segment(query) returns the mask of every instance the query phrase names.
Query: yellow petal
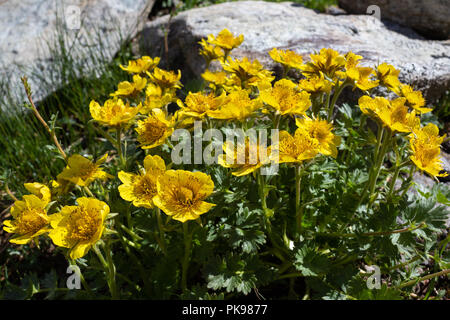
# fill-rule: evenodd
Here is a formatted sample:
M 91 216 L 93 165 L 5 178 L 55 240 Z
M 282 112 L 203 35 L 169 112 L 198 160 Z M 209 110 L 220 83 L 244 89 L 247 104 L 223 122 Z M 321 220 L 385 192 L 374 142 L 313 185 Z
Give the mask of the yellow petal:
M 87 254 L 92 245 L 91 243 L 80 243 L 76 245 L 70 250 L 70 257 L 75 260 L 76 259 L 80 258 Z

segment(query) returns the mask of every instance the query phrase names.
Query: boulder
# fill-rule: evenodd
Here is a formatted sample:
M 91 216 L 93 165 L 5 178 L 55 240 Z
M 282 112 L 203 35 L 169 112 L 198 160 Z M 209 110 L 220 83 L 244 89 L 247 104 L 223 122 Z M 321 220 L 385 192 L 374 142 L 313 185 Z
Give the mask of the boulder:
M 446 0 L 361 0 L 357 1 L 351 0 L 339 0 L 339 6 L 349 13 L 356 14 L 366 14 L 369 6 L 375 5 L 379 7 L 380 15 L 381 19 L 388 19 L 398 23 L 412 28 L 418 32 L 432 39 L 450 39 L 450 21 L 449 17 L 450 9 L 450 1 Z
M 123 40 L 129 38 L 134 37 L 143 26 L 153 5 L 155 0 L 24 0 L 6 0 L 0 2 L 0 75 L 3 80 L 1 93 L 4 98 L 6 94 L 13 98 L 24 98 L 24 91 L 19 78 L 23 75 L 28 75 L 33 91 L 35 100 L 40 100 L 65 82 L 64 76 L 60 74 L 55 66 L 55 45 L 59 39 L 64 39 L 66 49 L 78 64 L 82 66 L 78 70 L 82 73 L 96 70 L 100 61 L 109 62 L 117 52 Z
M 172 18 L 164 16 L 147 23 L 138 40 L 140 50 L 150 55 L 165 58 L 164 34 L 169 28 L 168 39 L 168 59 L 171 67 L 180 67 L 185 73 L 198 76 L 204 71 L 204 63 L 198 52 L 198 41 L 210 34 L 216 34 L 226 27 L 236 35 L 243 34 L 245 39 L 242 45 L 232 52 L 235 57 L 247 56 L 251 59 L 257 59 L 269 69 L 274 69 L 276 65 L 269 57 L 268 52 L 274 47 L 293 50 L 304 56 L 305 60 L 309 59 L 309 54 L 322 48 L 329 47 L 344 53 L 350 51 L 362 55 L 366 65 L 374 66 L 382 62 L 388 62 L 401 70 L 400 77 L 402 81 L 412 84 L 415 88 L 423 91 L 427 100 L 431 101 L 441 96 L 450 87 L 450 41 L 434 41 L 426 40 L 410 29 L 366 15 L 333 15 L 321 14 L 292 2 L 275 3 L 259 1 L 243 1 L 226 3 L 185 11 Z

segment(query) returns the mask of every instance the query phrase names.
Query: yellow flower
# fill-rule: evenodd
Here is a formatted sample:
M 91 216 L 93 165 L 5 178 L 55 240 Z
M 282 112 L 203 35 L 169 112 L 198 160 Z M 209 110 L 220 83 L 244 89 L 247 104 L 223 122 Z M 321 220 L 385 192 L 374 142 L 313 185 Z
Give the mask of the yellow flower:
M 110 99 L 104 102 L 104 106 L 100 106 L 96 101 L 92 100 L 89 107 L 91 115 L 93 119 L 104 125 L 115 127 L 122 126 L 128 126 L 130 121 L 133 119 L 142 107 L 140 103 L 137 107 L 131 107 L 127 101 L 127 105 L 120 99 Z
M 95 180 L 100 179 L 104 180 L 108 178 L 112 178 L 112 176 L 99 168 L 102 163 L 104 163 L 108 155 L 106 154 L 101 158 L 94 163 L 88 159 L 78 154 L 76 154 L 69 157 L 67 166 L 57 177 L 57 181 L 65 180 L 73 183 L 80 186 L 87 186 Z
M 390 105 L 388 100 L 382 97 L 378 97 L 372 98 L 369 96 L 365 95 L 365 96 L 360 97 L 358 101 L 359 106 L 362 112 L 366 114 L 374 117 L 379 119 L 379 115 L 386 110 L 390 109 Z
M 216 38 L 213 34 L 208 35 L 208 39 L 207 40 L 209 43 L 217 46 L 228 52 L 237 47 L 243 42 L 244 38 L 242 34 L 237 37 L 234 37 L 232 33 L 227 29 L 223 29 L 223 30 L 219 32 L 219 33 Z
M 306 77 L 310 77 L 319 76 L 321 71 L 325 75 L 332 79 L 335 77 L 335 73 L 342 70 L 346 62 L 345 57 L 338 52 L 332 49 L 326 48 L 321 49 L 319 54 L 310 54 L 311 61 L 303 65 L 301 69 Z
M 205 81 L 209 82 L 209 87 L 214 90 L 216 90 L 222 87 L 226 84 L 227 80 L 226 72 L 221 71 L 217 72 L 211 72 L 210 70 L 206 70 L 201 76 Z
M 282 64 L 286 71 L 290 68 L 299 69 L 302 67 L 303 60 L 302 56 L 291 50 L 285 50 L 285 51 L 277 49 L 278 48 L 273 48 L 269 53 L 270 57 L 276 62 Z
M 313 119 L 306 117 L 302 119 L 296 119 L 296 124 L 299 129 L 302 130 L 312 138 L 317 148 L 318 152 L 322 153 L 322 154 L 331 156 L 335 158 L 337 157 L 337 146 L 339 146 L 341 141 L 340 137 L 333 134 L 332 132 L 333 128 L 332 125 L 325 120 L 317 119 Z
M 401 84 L 400 87 L 400 94 L 401 96 L 406 98 L 408 106 L 409 106 L 418 112 L 423 114 L 432 111 L 432 108 L 422 108 L 424 107 L 426 103 L 421 91 L 414 91 L 411 86 Z
M 378 86 L 379 82 L 378 80 L 371 80 L 371 76 L 375 74 L 372 68 L 366 67 L 352 67 L 354 68 L 347 69 L 346 72 L 347 78 L 351 80 L 354 84 L 357 87 L 363 91 L 366 91 L 374 88 Z
M 159 86 L 152 83 L 149 83 L 146 89 L 146 99 L 145 103 L 140 111 L 143 114 L 148 114 L 152 110 L 156 108 L 160 109 L 169 104 L 176 101 L 176 95 L 175 90 L 167 90 L 163 91 Z
M 40 183 L 35 182 L 33 183 L 25 183 L 24 185 L 27 190 L 32 194 L 36 196 L 40 199 L 47 203 L 51 202 L 51 192 L 49 188 L 45 185 Z
M 263 69 L 263 67 L 256 58 L 252 63 L 245 57 L 241 60 L 237 59 L 233 59 L 229 57 L 226 61 L 221 62 L 222 66 L 225 71 L 230 73 L 239 79 L 239 82 L 236 82 L 243 88 L 247 88 L 250 86 L 258 86 L 261 82 L 265 83 L 270 82 L 275 78 L 270 71 Z M 231 79 L 235 84 L 237 79 Z
M 313 140 L 304 130 L 298 129 L 295 132 L 294 136 L 290 136 L 289 132 L 283 130 L 279 132 L 279 139 L 278 144 L 273 145 L 274 150 L 278 149 L 279 163 L 300 163 L 306 160 L 314 158 L 319 152 L 318 150 L 317 141 Z
M 92 198 L 82 197 L 77 199 L 78 206 L 64 206 L 61 211 L 50 216 L 50 222 L 53 229 L 50 231 L 49 236 L 55 245 L 70 249 L 70 259 L 77 259 L 86 255 L 90 249 L 101 237 L 105 229 L 104 223 L 110 211 L 109 207 L 105 202 Z
M 260 100 L 256 99 L 251 99 L 247 91 L 242 89 L 234 91 L 228 95 L 226 101 L 218 110 L 213 110 L 206 113 L 212 118 L 224 120 L 242 120 L 246 118 L 251 116 L 257 109 L 261 108 L 262 104 Z
M 41 199 L 34 195 L 24 195 L 22 201 L 16 201 L 10 211 L 13 218 L 12 220 L 5 220 L 3 223 L 4 227 L 3 228 L 6 232 L 15 234 L 10 241 L 11 243 L 20 244 L 25 244 L 42 234 L 47 232 L 50 230 L 47 226 L 49 223 L 49 216 L 47 216 L 46 207 L 48 203 L 47 201 Z
M 177 101 L 178 106 L 181 108 L 179 116 L 182 117 L 187 117 L 185 116 L 201 119 L 205 118 L 207 116 L 208 112 L 216 110 L 224 103 L 226 98 L 226 94 L 224 93 L 220 96 L 217 97 L 212 93 L 205 95 L 202 92 L 192 93 L 190 91 L 186 98 L 184 103 L 180 100 Z
M 439 156 L 440 152 L 440 145 L 445 137 L 439 137 L 439 130 L 435 125 L 431 123 L 424 127 L 414 130 L 410 136 L 410 144 L 413 154 L 410 158 L 416 165 L 420 169 L 435 177 L 444 177 L 448 176 L 448 173 L 440 173 L 443 169 L 441 160 Z
M 133 78 L 133 82 L 124 81 L 119 83 L 118 86 L 118 90 L 115 92 L 110 94 L 110 96 L 132 96 L 137 94 L 143 90 L 146 87 L 147 83 L 147 79 L 139 76 L 140 75 L 134 75 Z
M 148 149 L 156 147 L 163 144 L 168 137 L 172 134 L 174 130 L 173 125 L 174 125 L 172 119 L 168 120 L 165 113 L 160 109 L 153 109 L 152 111 L 145 120 L 138 121 L 136 130 L 138 134 L 137 140 L 141 145 L 141 149 Z
M 420 119 L 416 115 L 415 111 L 409 113 L 408 109 L 405 105 L 406 99 L 404 98 L 398 98 L 390 101 L 391 110 L 387 112 L 383 112 L 381 115 L 381 120 L 390 127 L 392 131 L 405 132 L 410 132 L 416 127 L 420 124 Z
M 381 63 L 377 68 L 377 77 L 381 85 L 398 94 L 399 94 L 399 87 L 401 84 L 398 78 L 400 71 L 396 69 L 395 68 L 395 67 L 391 65 L 386 63 Z
M 285 115 L 287 114 L 292 115 L 301 115 L 305 113 L 307 109 L 311 106 L 310 94 L 304 91 L 300 92 L 296 89 L 296 84 L 289 80 L 285 79 L 281 79 L 274 84 L 273 88 L 266 90 L 260 91 L 260 96 L 262 101 L 276 110 L 278 114 Z
M 181 72 L 179 69 L 177 74 L 172 71 L 168 71 L 155 67 L 152 73 L 147 72 L 147 74 L 154 83 L 161 87 L 162 90 L 164 91 L 168 89 L 177 89 L 181 88 L 180 77 L 181 79 Z
M 376 74 L 373 69 L 368 67 L 362 67 L 358 66 L 359 62 L 363 56 L 357 55 L 350 51 L 345 56 L 345 71 L 337 71 L 336 74 L 339 78 L 348 80 L 352 82 L 354 89 L 357 87 L 364 91 L 369 90 L 377 86 L 378 86 L 379 80 L 372 80 L 371 77 Z
M 354 54 L 353 52 L 349 51 L 345 56 L 345 60 L 346 60 L 345 64 L 345 68 L 348 70 L 354 68 L 358 66 L 359 62 L 363 57 L 359 55 Z
M 65 180 L 61 179 L 56 179 L 58 180 L 51 180 L 50 183 L 52 195 L 61 196 L 59 195 L 67 194 L 73 185 L 70 181 Z
M 154 206 L 153 199 L 157 193 L 157 178 L 164 173 L 166 168 L 164 161 L 161 157 L 148 155 L 144 160 L 144 170 L 139 174 L 134 174 L 121 171 L 118 174 L 119 179 L 124 183 L 118 187 L 118 189 L 122 198 L 127 201 L 132 201 L 134 206 L 138 207 L 153 208 Z
M 439 130 L 437 126 L 431 123 L 430 123 L 423 127 L 416 127 L 410 135 L 410 138 L 414 138 L 421 141 L 430 147 L 440 147 L 445 138 L 445 134 L 444 136 L 439 136 Z
M 139 74 L 143 73 L 152 69 L 158 65 L 160 61 L 159 57 L 152 58 L 147 56 L 144 56 L 136 60 L 130 60 L 128 65 L 129 66 L 125 67 L 121 65 L 120 66 L 121 69 L 128 72 L 129 73 Z
M 192 172 L 181 170 L 169 170 L 158 178 L 157 185 L 157 195 L 153 200 L 155 205 L 159 208 L 166 214 L 170 216 L 174 219 L 183 222 L 190 220 L 194 220 L 211 209 L 215 204 L 210 203 L 203 201 L 213 192 L 214 184 L 210 176 L 201 172 Z
M 406 100 L 405 98 L 398 98 L 390 101 L 382 97 L 378 97 L 372 98 L 368 96 L 362 96 L 359 100 L 359 105 L 362 112 L 372 116 L 382 121 L 383 125 L 389 127 L 392 131 L 405 132 L 410 132 L 420 124 L 420 119 L 416 117 L 415 111 L 409 113 L 408 108 L 405 104 Z
M 271 150 L 263 145 L 259 144 L 248 137 L 246 137 L 245 144 L 238 144 L 235 148 L 234 143 L 229 142 L 225 142 L 223 146 L 224 154 L 219 155 L 218 162 L 222 167 L 228 168 L 237 169 L 231 173 L 236 176 L 241 176 L 246 175 L 256 170 L 270 161 L 270 155 Z M 231 163 L 227 163 L 227 157 L 232 159 Z
M 222 49 L 220 47 L 211 45 L 212 44 L 208 44 L 205 39 L 203 39 L 198 43 L 203 47 L 199 50 L 200 55 L 204 57 L 207 64 L 209 64 L 211 61 L 219 59 L 224 57 L 224 53 Z
M 316 76 L 305 79 L 300 80 L 299 83 L 299 88 L 311 94 L 320 93 L 328 93 L 331 91 L 332 87 L 332 83 L 324 78 L 323 72 L 319 72 L 319 76 Z

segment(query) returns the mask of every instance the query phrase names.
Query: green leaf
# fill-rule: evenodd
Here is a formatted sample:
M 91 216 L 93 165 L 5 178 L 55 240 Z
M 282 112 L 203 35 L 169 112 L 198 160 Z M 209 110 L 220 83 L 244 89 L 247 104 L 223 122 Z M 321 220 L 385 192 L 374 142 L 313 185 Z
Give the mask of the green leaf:
M 446 198 L 446 196 L 442 194 L 440 190 L 439 190 L 436 197 L 436 201 L 447 206 L 450 206 L 450 200 Z
M 294 266 L 305 276 L 317 276 L 325 273 L 331 268 L 331 263 L 325 255 L 318 252 L 312 247 L 306 244 L 300 249 L 299 249 L 295 255 L 295 259 Z

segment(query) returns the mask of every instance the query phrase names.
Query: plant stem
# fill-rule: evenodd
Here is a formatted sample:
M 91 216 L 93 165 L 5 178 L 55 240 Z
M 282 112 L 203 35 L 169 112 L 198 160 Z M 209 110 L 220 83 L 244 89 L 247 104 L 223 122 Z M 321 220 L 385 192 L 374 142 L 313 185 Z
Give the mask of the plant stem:
M 377 122 L 378 131 L 377 132 L 377 144 L 375 154 L 375 160 L 379 158 L 378 157 L 381 145 L 385 130 L 383 126 L 378 123 L 380 122 Z
M 117 128 L 116 134 L 116 138 L 117 148 L 119 155 L 120 159 L 121 167 L 125 169 L 126 168 L 126 164 L 125 159 L 123 153 L 121 139 L 122 128 L 119 125 Z
M 8 195 L 15 201 L 19 201 L 17 197 L 15 197 L 15 196 L 10 190 L 8 186 L 8 184 L 9 183 L 5 182 L 5 190 Z
M 114 146 L 116 145 L 116 141 L 110 134 L 103 130 L 99 127 L 95 126 L 92 126 L 93 128 L 103 136 Z
M 21 78 L 27 95 L 27 97 L 31 105 L 33 112 L 38 120 L 41 122 L 44 127 L 51 137 L 55 145 L 60 153 L 63 157 L 66 162 L 67 162 L 67 156 L 59 143 L 55 133 L 53 129 L 52 131 L 46 122 L 42 117 L 36 107 L 32 99 L 30 87 L 29 86 L 26 77 Z
M 265 180 L 263 176 L 261 174 L 261 169 L 258 169 L 256 173 L 257 177 L 258 189 L 261 201 L 262 208 L 264 212 L 265 216 L 267 216 L 267 207 L 266 198 L 264 190 L 265 186 Z
M 297 228 L 297 232 L 300 233 L 302 232 L 303 209 L 301 205 L 301 183 L 302 171 L 302 166 L 303 165 L 299 164 L 295 167 L 295 181 L 296 191 L 296 214 Z
M 118 222 L 119 226 L 127 233 L 132 237 L 134 241 L 139 241 L 144 239 L 138 235 L 133 231 L 125 226 L 125 225 L 120 222 Z
M 326 104 L 326 111 L 328 112 L 328 116 L 330 113 L 330 108 L 331 94 L 332 96 L 331 89 L 330 91 L 327 95 Z
M 397 150 L 397 146 L 396 142 L 395 137 L 393 138 L 394 144 L 393 148 L 395 152 L 395 168 L 394 175 L 391 181 L 389 188 L 389 192 L 387 196 L 388 199 L 391 199 L 392 195 L 393 195 L 395 186 L 395 183 L 399 175 L 401 169 L 403 165 L 409 163 L 409 160 L 402 163 L 401 162 L 401 157 L 398 151 Z
M 316 235 L 327 237 L 339 237 L 354 238 L 360 236 L 381 236 L 407 232 L 426 227 L 426 224 L 422 222 L 422 223 L 417 226 L 414 227 L 410 226 L 402 229 L 392 230 L 394 231 L 389 231 L 371 232 L 358 234 L 350 233 L 316 233 Z
M 416 170 L 416 168 L 414 164 L 411 164 L 411 166 L 408 177 L 406 180 L 411 179 L 412 179 L 413 176 Z M 410 188 L 414 182 L 412 180 L 410 184 L 407 189 L 406 187 L 405 189 L 402 193 L 401 195 L 402 199 L 403 197 Z
M 166 245 L 165 234 L 162 221 L 161 213 L 159 208 L 156 208 L 156 212 L 157 220 L 160 236 L 160 241 L 161 249 L 165 255 L 166 253 L 167 255 Z
M 274 118 L 274 129 L 278 129 L 279 127 L 281 116 L 280 114 L 276 114 Z
M 422 258 L 420 255 L 418 255 L 416 256 L 410 260 L 400 264 L 398 264 L 388 268 L 387 271 L 389 271 L 389 272 L 396 269 L 401 268 L 414 262 Z
M 110 241 L 108 240 L 106 244 L 106 246 L 105 251 L 109 269 L 109 277 L 111 285 L 110 287 L 111 291 L 112 297 L 115 300 L 119 299 L 119 295 L 117 290 L 116 281 L 116 269 L 113 261 L 111 252 Z
M 370 198 L 374 193 L 378 177 L 381 170 L 381 167 L 384 161 L 385 156 L 390 140 L 390 132 L 388 131 L 384 131 L 384 134 L 382 134 L 383 141 L 381 146 L 381 150 L 379 152 L 376 157 L 376 163 L 374 168 L 372 177 L 368 180 L 370 181 L 369 193 L 370 205 L 376 199 L 370 199 Z
M 431 279 L 435 277 L 437 277 L 448 274 L 450 273 L 450 269 L 446 269 L 439 272 L 434 273 L 417 279 L 411 280 L 396 287 L 398 288 L 402 288 L 416 284 L 416 283 Z
M 348 83 L 343 83 L 342 85 L 337 88 L 333 96 L 333 100 L 332 98 L 331 103 L 329 106 L 328 113 L 328 121 L 330 122 L 332 118 L 335 105 L 344 88 L 348 86 L 350 84 Z M 331 91 L 330 94 L 331 96 Z
M 296 273 L 291 273 L 282 275 L 277 278 L 279 280 L 283 279 L 290 278 L 302 277 L 304 275 L 300 272 L 294 272 Z
M 395 183 L 398 178 L 400 170 L 401 170 L 401 166 L 397 165 L 396 164 L 395 172 L 390 184 L 388 196 L 387 198 L 391 198 L 395 187 Z
M 191 236 L 189 232 L 188 222 L 184 222 L 186 223 L 183 223 L 183 229 L 184 241 L 185 249 L 184 258 L 182 264 L 182 278 L 181 283 L 182 291 L 185 292 L 187 288 L 187 273 L 189 265 L 190 254 L 191 250 Z
M 90 189 L 86 186 L 84 186 L 84 189 L 87 194 L 91 197 L 95 197 L 94 196 Z
M 94 251 L 97 255 L 98 258 L 104 269 L 107 276 L 107 281 L 110 292 L 113 299 L 117 299 L 116 294 L 115 277 L 113 278 L 111 275 L 111 271 L 113 271 L 110 267 L 108 262 L 106 261 L 97 245 L 93 246 Z M 109 253 L 109 259 L 107 255 L 107 259 L 112 261 L 112 260 Z M 115 276 L 115 270 L 114 271 L 113 275 Z M 110 250 L 109 249 L 108 247 L 106 251 Z

